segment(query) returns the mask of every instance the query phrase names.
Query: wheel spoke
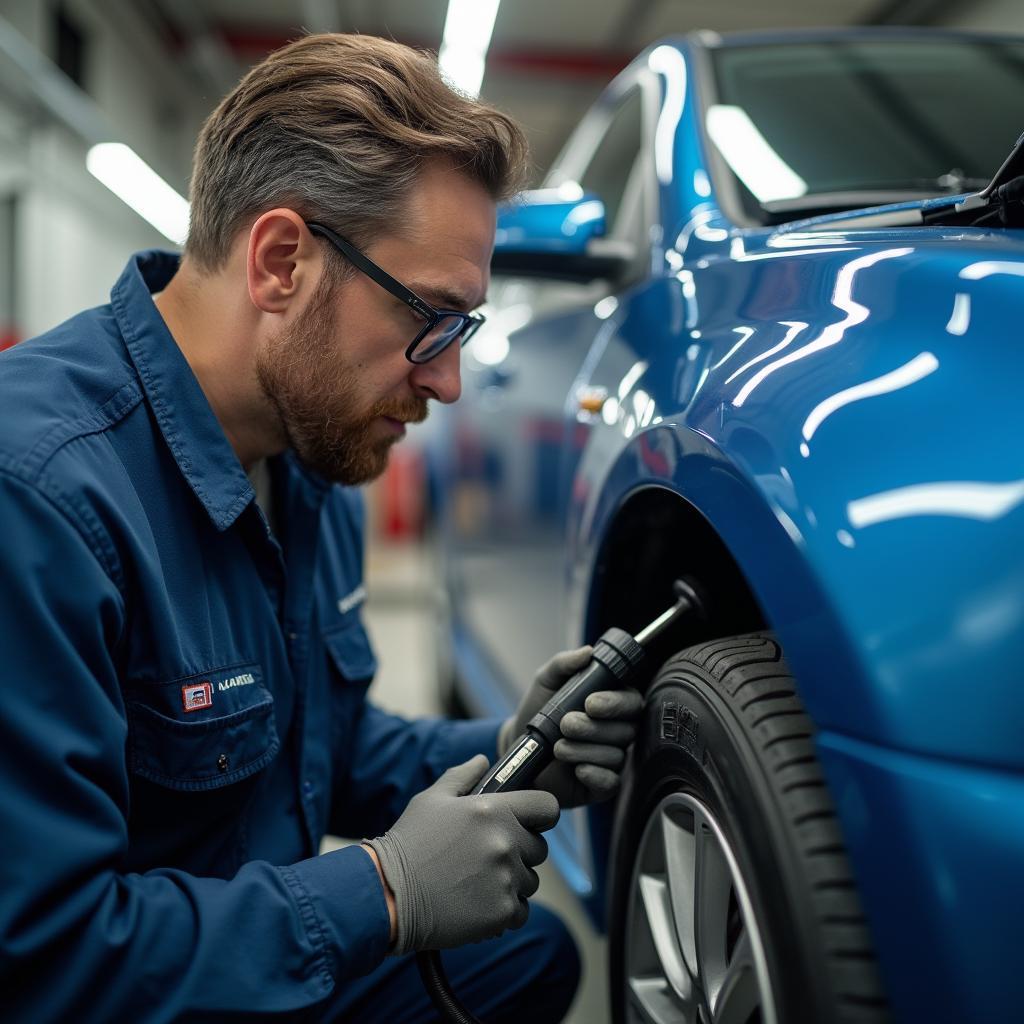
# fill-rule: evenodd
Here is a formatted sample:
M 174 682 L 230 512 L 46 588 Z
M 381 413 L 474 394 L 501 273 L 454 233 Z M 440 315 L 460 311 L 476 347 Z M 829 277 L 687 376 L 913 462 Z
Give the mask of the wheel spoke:
M 695 936 L 699 984 L 706 995 L 709 1005 L 713 1005 L 724 978 L 727 966 L 727 930 L 732 882 L 731 873 L 723 851 L 710 825 L 695 816 L 695 898 L 694 902 Z
M 749 895 L 728 837 L 710 809 L 690 794 L 680 793 L 665 797 L 648 819 L 639 844 L 631 878 L 625 938 L 625 1007 L 627 1024 L 778 1024 L 760 931 Z
M 690 998 L 693 988 L 690 974 L 684 962 L 673 925 L 668 886 L 663 878 L 645 873 L 640 878 L 640 892 L 648 925 L 659 961 L 669 983 L 680 999 L 686 1000 Z
M 662 815 L 665 864 L 675 930 L 687 969 L 691 976 L 696 976 L 698 969 L 694 924 L 696 881 L 695 860 L 695 836 L 690 830 L 677 823 L 667 813 Z
M 680 1007 L 664 978 L 639 978 L 630 980 L 628 999 L 628 1024 L 667 1024 L 681 1021 L 685 1024 L 696 1024 L 697 1018 L 694 1011 L 692 1016 L 687 1010 L 683 1009 L 684 1017 L 680 1017 Z
M 712 1019 L 715 1024 L 747 1024 L 756 1008 L 761 1005 L 760 992 L 748 933 L 745 927 L 712 1005 Z

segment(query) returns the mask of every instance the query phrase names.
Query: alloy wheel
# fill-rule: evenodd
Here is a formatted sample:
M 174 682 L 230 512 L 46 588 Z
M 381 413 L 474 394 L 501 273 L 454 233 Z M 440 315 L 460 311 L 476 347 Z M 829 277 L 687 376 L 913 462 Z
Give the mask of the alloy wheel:
M 672 793 L 658 804 L 644 828 L 632 874 L 627 915 L 626 968 L 627 1020 L 639 1024 L 778 1024 L 761 933 L 734 853 L 717 819 L 705 805 L 686 793 Z

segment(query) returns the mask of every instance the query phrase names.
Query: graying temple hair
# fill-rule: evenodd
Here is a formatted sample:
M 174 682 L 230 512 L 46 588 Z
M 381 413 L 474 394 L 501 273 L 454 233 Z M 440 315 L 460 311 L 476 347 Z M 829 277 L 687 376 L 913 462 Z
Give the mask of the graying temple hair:
M 306 219 L 325 222 L 359 245 L 399 222 L 408 193 L 424 160 L 444 157 L 498 201 L 521 189 L 527 170 L 527 145 L 521 129 L 502 112 L 452 90 L 441 76 L 433 56 L 381 38 L 348 34 L 323 34 L 304 37 L 276 51 L 252 69 L 206 120 L 197 141 L 191 183 L 191 221 L 185 254 L 204 269 L 215 270 L 224 265 L 237 231 L 259 213 L 281 206 L 293 209 Z

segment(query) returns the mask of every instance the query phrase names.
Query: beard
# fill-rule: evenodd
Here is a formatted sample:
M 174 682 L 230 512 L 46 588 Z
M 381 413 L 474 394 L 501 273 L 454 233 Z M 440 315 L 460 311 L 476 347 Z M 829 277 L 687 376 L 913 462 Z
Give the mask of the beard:
M 361 410 L 362 383 L 353 369 L 344 362 L 333 343 L 338 337 L 331 284 L 324 280 L 302 315 L 257 356 L 256 373 L 265 395 L 276 408 L 287 439 L 303 464 L 330 482 L 352 485 L 361 484 L 378 477 L 386 467 L 390 448 L 401 436 L 390 432 L 382 436 L 380 416 L 404 422 L 422 422 L 428 416 L 427 401 L 417 397 L 381 399 Z

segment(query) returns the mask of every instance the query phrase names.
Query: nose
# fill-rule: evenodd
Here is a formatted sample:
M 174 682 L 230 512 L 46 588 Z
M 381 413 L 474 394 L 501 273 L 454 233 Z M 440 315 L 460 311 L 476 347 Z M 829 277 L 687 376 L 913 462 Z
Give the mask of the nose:
M 461 371 L 460 348 L 457 340 L 429 362 L 415 365 L 409 378 L 415 392 L 419 397 L 435 400 L 445 404 L 454 403 L 461 395 Z

